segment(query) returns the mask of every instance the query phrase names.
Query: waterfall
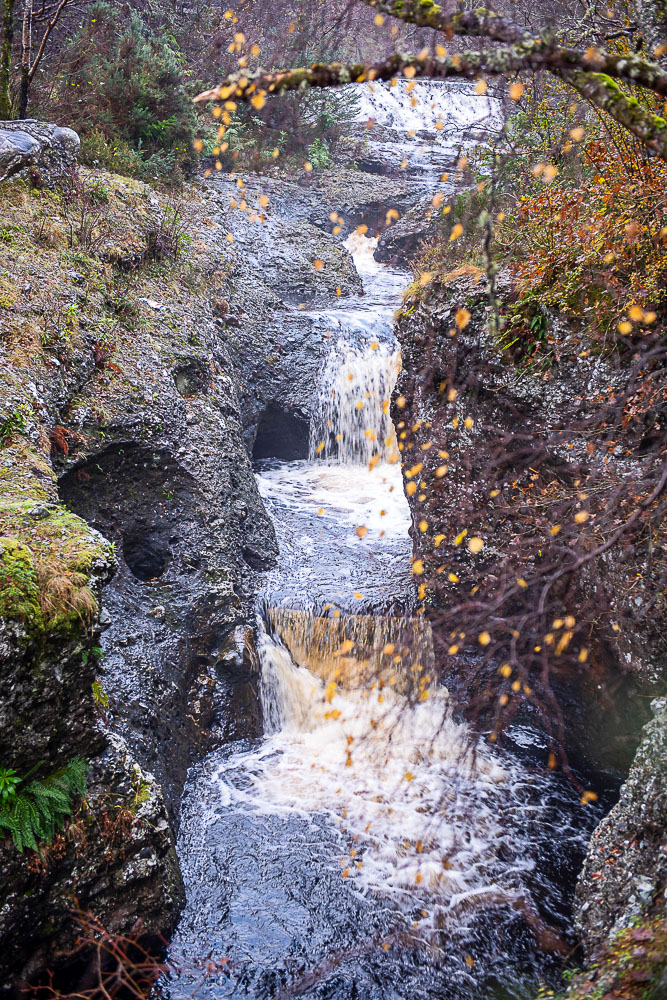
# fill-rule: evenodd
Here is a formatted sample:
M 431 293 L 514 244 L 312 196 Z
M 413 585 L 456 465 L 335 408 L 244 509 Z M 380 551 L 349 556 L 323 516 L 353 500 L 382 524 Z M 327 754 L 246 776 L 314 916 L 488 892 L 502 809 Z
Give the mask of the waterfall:
M 364 688 L 374 683 L 391 686 L 404 692 L 416 680 L 433 672 L 433 652 L 430 626 L 423 617 L 342 614 L 318 615 L 303 610 L 272 608 L 265 613 L 270 628 L 296 662 L 325 684 L 339 683 L 349 690 Z
M 312 461 L 317 457 L 346 464 L 367 464 L 382 461 L 396 463 L 399 457 L 394 430 L 389 411 L 391 394 L 400 369 L 400 357 L 396 348 L 389 344 L 372 341 L 369 350 L 342 341 L 332 350 L 322 376 L 310 433 L 310 456 Z
M 491 130 L 499 129 L 502 125 L 500 102 L 495 98 L 484 95 L 478 95 L 470 85 L 433 80 L 397 80 L 395 84 L 379 82 L 353 85 L 359 97 L 358 120 L 365 122 L 372 120 L 380 126 L 390 127 L 398 132 L 432 133 L 443 138 L 454 133 L 468 132 L 476 126 L 483 126 Z
M 414 622 L 361 616 L 347 621 L 311 617 L 303 613 L 275 611 L 269 615 L 277 630 L 273 636 L 264 631 L 260 646 L 262 662 L 262 702 L 273 733 L 272 752 L 254 769 L 256 796 L 285 813 L 304 810 L 327 814 L 356 846 L 349 855 L 346 875 L 360 889 L 402 895 L 438 908 L 440 926 L 448 909 L 460 919 L 460 907 L 508 897 L 520 872 L 531 870 L 531 861 L 520 862 L 514 850 L 509 864 L 498 866 L 497 846 L 506 839 L 498 809 L 498 797 L 506 795 L 513 776 L 485 751 L 472 751 L 467 727 L 453 722 L 447 707 L 447 697 L 425 665 L 413 662 L 427 636 L 427 627 Z M 434 915 L 431 909 L 419 922 L 429 925 Z M 405 662 L 393 649 L 411 650 Z M 429 642 L 419 651 L 430 658 Z M 386 665 L 378 665 L 384 649 Z M 504 873 L 502 889 L 496 878 Z
M 310 427 L 310 461 L 318 459 L 344 464 L 367 464 L 372 468 L 383 462 L 394 464 L 398 462 L 399 454 L 390 412 L 390 399 L 401 366 L 400 355 L 393 332 L 393 302 L 389 305 L 378 299 L 375 286 L 382 283 L 382 267 L 372 257 L 378 240 L 354 233 L 345 242 L 364 281 L 365 290 L 374 296 L 372 308 L 347 308 L 343 314 L 332 311 L 326 315 L 332 326 L 338 325 L 339 337 L 334 342 L 320 379 Z
M 526 764 L 536 739 L 522 723 L 510 735 L 521 749 L 521 761 L 477 740 L 469 724 L 454 718 L 443 676 L 447 664 L 435 663 L 430 627 L 418 604 L 425 598 L 412 573 L 411 517 L 403 487 L 398 447 L 388 409 L 401 363 L 393 332 L 393 316 L 410 276 L 374 261 L 376 241 L 355 231 L 345 241 L 363 281 L 364 294 L 311 312 L 331 348 L 324 360 L 311 416 L 309 461 L 259 461 L 256 480 L 279 545 L 278 565 L 265 573 L 258 605 L 259 682 L 221 670 L 220 680 L 242 719 L 249 698 L 261 702 L 264 730 L 217 749 L 189 773 L 179 836 L 189 903 L 179 933 L 187 954 L 224 954 L 225 970 L 204 996 L 213 1000 L 299 995 L 344 1000 L 357 996 L 424 1000 L 428 997 L 533 996 L 549 963 L 535 952 L 522 921 L 539 930 L 538 908 L 550 923 L 567 923 L 567 901 L 559 885 L 564 858 L 578 858 L 594 818 L 582 819 L 578 793 Z M 367 150 L 429 194 L 459 155 L 455 148 L 493 121 L 497 103 L 474 93 L 474 85 L 402 80 L 396 85 L 353 85 L 361 97 L 360 123 L 374 118 L 377 132 L 362 130 Z M 200 989 L 192 976 L 168 995 L 185 1000 Z

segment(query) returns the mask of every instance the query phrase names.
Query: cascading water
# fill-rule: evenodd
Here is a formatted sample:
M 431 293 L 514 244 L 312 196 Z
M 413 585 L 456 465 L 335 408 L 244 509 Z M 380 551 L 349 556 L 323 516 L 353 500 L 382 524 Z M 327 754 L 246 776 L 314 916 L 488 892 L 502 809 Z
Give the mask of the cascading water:
M 196 994 L 205 998 L 300 996 L 347 1000 L 363 995 L 371 1000 L 425 1000 L 530 997 L 566 946 L 556 928 L 567 922 L 566 884 L 595 818 L 590 811 L 583 821 L 575 791 L 529 766 L 535 733 L 515 732 L 516 754 L 502 756 L 475 743 L 467 726 L 453 719 L 447 692 L 437 681 L 429 626 L 418 611 L 410 567 L 409 517 L 388 403 L 400 362 L 391 331 L 392 314 L 407 276 L 375 264 L 371 242 L 353 235 L 348 243 L 364 281 L 363 305 L 342 303 L 320 315 L 334 335 L 314 412 L 310 460 L 299 462 L 260 461 L 257 481 L 279 538 L 280 564 L 267 574 L 259 608 L 260 695 L 266 728 L 263 739 L 218 750 L 191 772 L 184 797 L 179 846 L 189 900 L 174 942 L 174 954 L 227 956 L 229 964 Z M 199 977 L 183 973 L 164 984 L 163 994 L 175 1000 L 189 996 Z
M 398 373 L 400 362 L 397 351 L 375 341 L 371 349 L 376 352 L 374 356 L 343 342 L 331 353 L 323 379 L 323 394 L 311 424 L 310 445 L 311 460 L 321 454 L 328 460 L 334 459 L 344 464 L 355 462 L 366 464 L 374 460 L 397 462 L 399 457 L 395 433 L 389 412 L 391 392 Z
M 445 136 L 456 135 L 457 141 L 463 131 L 468 134 L 478 126 L 486 129 L 497 128 L 503 123 L 498 99 L 478 94 L 467 85 L 449 81 L 425 80 L 408 81 L 399 79 L 394 84 L 379 82 L 364 86 L 354 85 L 359 97 L 358 118 L 362 121 L 372 120 L 379 125 L 392 128 L 399 132 L 432 133 L 443 132 Z
M 399 456 L 394 429 L 389 412 L 391 394 L 400 369 L 400 357 L 393 333 L 393 314 L 397 299 L 390 293 L 399 291 L 405 284 L 405 276 L 400 272 L 385 270 L 372 257 L 378 241 L 353 232 L 345 242 L 364 281 L 368 305 L 345 311 L 335 310 L 320 314 L 321 319 L 338 332 L 321 379 L 310 427 L 310 460 L 319 458 L 344 464 L 397 463 Z
M 484 135 L 500 132 L 504 120 L 499 100 L 491 96 L 477 94 L 468 84 L 453 81 L 398 80 L 393 83 L 352 84 L 359 101 L 358 121 L 368 127 L 366 142 L 377 160 L 402 169 L 406 174 L 417 176 L 422 184 L 433 183 L 443 172 L 451 169 L 463 148 L 462 135 L 466 144 Z

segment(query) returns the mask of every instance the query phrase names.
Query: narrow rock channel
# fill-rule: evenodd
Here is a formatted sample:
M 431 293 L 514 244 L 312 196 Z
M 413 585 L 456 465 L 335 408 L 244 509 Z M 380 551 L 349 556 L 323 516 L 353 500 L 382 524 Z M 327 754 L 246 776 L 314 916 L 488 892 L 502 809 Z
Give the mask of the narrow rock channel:
M 363 282 L 364 297 L 309 314 L 329 329 L 332 348 L 321 369 L 318 396 L 312 407 L 308 458 L 293 458 L 278 433 L 264 433 L 255 452 L 257 482 L 276 531 L 280 554 L 277 568 L 267 573 L 257 602 L 259 663 L 258 691 L 263 710 L 264 736 L 225 745 L 190 771 L 184 794 L 178 848 L 188 900 L 172 945 L 172 957 L 210 956 L 227 960 L 198 995 L 210 998 L 284 996 L 401 998 L 528 997 L 556 972 L 571 944 L 568 899 L 598 812 L 582 809 L 571 786 L 538 770 L 539 733 L 516 727 L 503 754 L 478 747 L 468 726 L 454 718 L 446 690 L 435 682 L 429 625 L 418 613 L 417 590 L 411 570 L 410 514 L 403 489 L 395 432 L 389 416 L 389 401 L 401 363 L 391 324 L 409 275 L 374 260 L 375 241 L 353 232 L 346 242 Z M 164 995 L 176 1000 L 190 996 L 201 974 L 184 970 L 164 984 Z M 433 175 L 427 170 L 420 183 L 427 192 Z M 406 111 L 403 129 L 414 125 Z

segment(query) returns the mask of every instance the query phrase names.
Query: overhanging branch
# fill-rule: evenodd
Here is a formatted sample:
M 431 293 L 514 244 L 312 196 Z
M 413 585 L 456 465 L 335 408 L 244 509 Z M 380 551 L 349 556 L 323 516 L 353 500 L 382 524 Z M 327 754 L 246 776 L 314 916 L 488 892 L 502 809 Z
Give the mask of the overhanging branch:
M 241 100 L 261 107 L 267 96 L 313 87 L 328 88 L 358 82 L 389 81 L 399 77 L 441 79 L 456 77 L 474 78 L 487 74 L 492 76 L 505 75 L 528 69 L 548 70 L 561 78 L 651 148 L 663 159 L 667 160 L 667 120 L 644 109 L 636 99 L 624 94 L 612 78 L 624 79 L 631 70 L 636 84 L 639 73 L 627 58 L 604 55 L 595 50 L 580 54 L 575 50 L 549 47 L 540 38 L 531 38 L 519 43 L 487 51 L 469 52 L 441 57 L 434 55 L 404 56 L 397 53 L 374 65 L 333 63 L 270 73 L 241 71 L 230 76 L 217 87 L 199 95 L 196 102 Z M 652 91 L 667 94 L 667 75 L 657 65 L 642 63 L 643 80 L 652 79 Z
M 432 0 L 362 0 L 380 13 L 423 27 L 429 27 L 446 33 L 469 37 L 482 36 L 506 43 L 513 44 L 531 37 L 529 32 L 511 20 L 487 8 L 480 8 L 448 14 Z

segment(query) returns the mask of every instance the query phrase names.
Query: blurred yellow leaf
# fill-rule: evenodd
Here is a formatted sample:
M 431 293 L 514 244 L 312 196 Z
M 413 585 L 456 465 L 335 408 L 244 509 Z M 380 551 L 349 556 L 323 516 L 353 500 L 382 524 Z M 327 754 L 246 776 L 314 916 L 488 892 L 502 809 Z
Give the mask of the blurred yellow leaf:
M 468 324 L 470 322 L 471 316 L 470 312 L 464 308 L 460 308 L 457 312 L 455 317 L 457 325 L 459 329 L 464 329 Z

